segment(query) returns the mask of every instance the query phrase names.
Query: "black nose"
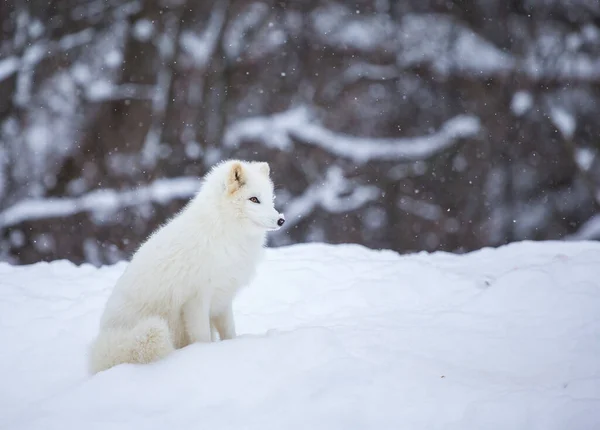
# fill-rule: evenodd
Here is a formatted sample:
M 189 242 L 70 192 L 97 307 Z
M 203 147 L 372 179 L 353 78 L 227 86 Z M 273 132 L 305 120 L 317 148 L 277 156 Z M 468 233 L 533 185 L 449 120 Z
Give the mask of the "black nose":
M 278 218 L 277 224 L 278 226 L 282 226 L 285 222 L 286 221 L 282 218 L 280 218 L 279 220 Z

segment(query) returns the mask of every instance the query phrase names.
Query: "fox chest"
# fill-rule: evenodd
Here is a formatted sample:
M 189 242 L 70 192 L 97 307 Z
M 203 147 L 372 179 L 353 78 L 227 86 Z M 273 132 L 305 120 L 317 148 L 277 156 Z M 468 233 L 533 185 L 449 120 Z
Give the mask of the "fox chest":
M 230 251 L 226 251 L 212 256 L 217 258 L 212 259 L 207 275 L 208 277 L 207 282 L 215 296 L 233 297 L 239 289 L 251 282 L 255 275 L 257 267 L 261 258 L 262 249 L 258 249 L 253 252 L 244 252 L 244 250 Z

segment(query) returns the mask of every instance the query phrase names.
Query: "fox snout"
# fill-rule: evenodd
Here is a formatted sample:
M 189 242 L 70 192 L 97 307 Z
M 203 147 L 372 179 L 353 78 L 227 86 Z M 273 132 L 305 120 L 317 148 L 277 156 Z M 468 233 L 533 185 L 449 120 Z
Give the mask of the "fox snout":
M 272 222 L 272 226 L 271 230 L 274 231 L 278 230 L 282 227 L 285 222 L 285 218 L 284 214 L 280 213 L 277 212 L 276 217 L 272 219 L 271 224 Z
M 285 218 L 283 214 L 281 212 L 279 215 L 279 219 L 277 220 L 277 224 L 280 228 L 285 222 Z

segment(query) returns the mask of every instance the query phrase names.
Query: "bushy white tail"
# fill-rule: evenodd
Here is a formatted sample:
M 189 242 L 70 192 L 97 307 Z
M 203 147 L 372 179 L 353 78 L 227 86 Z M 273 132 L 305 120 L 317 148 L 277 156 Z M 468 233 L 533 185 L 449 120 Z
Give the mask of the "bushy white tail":
M 129 330 L 123 329 L 106 329 L 102 330 L 91 346 L 89 360 L 89 369 L 92 374 L 108 369 L 119 364 L 128 363 L 149 363 L 163 358 L 174 350 L 167 322 L 163 319 L 158 317 L 143 319 L 133 328 Z

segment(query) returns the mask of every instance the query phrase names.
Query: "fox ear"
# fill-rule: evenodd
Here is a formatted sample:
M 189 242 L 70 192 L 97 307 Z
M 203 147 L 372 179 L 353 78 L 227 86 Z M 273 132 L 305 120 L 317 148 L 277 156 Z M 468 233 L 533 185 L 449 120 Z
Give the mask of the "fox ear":
M 268 163 L 266 162 L 260 162 L 258 163 L 259 169 L 259 171 L 263 174 L 268 177 L 270 173 L 270 168 Z
M 229 173 L 227 181 L 227 190 L 229 195 L 233 194 L 239 190 L 246 182 L 245 175 L 242 164 L 239 162 L 234 162 L 231 167 Z

